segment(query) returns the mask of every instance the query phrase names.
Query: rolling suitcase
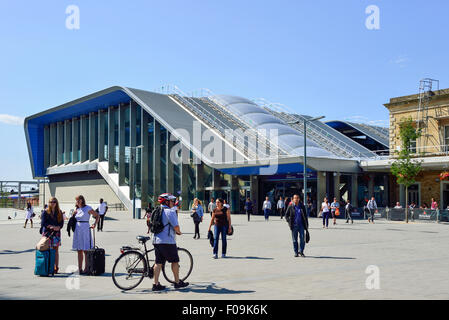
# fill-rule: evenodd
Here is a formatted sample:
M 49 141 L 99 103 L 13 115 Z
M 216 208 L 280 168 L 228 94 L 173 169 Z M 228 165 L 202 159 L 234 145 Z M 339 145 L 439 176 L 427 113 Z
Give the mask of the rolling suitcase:
M 98 248 L 95 243 L 95 229 L 93 229 L 94 243 L 94 247 L 91 249 L 86 251 L 86 270 L 88 275 L 98 276 L 99 275 L 103 274 L 105 271 L 105 250 L 101 248 Z
M 44 276 L 54 275 L 55 259 L 55 250 L 53 249 L 48 249 L 50 250 L 42 251 L 36 250 L 35 261 L 35 269 L 34 273 L 35 275 Z

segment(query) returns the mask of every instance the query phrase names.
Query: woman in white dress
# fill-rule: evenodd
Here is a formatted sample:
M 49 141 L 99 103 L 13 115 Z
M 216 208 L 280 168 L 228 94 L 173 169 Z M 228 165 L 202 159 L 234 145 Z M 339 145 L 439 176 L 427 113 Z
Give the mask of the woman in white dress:
M 29 220 L 30 220 L 31 226 L 32 229 L 33 227 L 33 220 L 32 222 L 33 216 L 33 209 L 30 201 L 29 203 L 28 201 L 26 211 L 27 212 L 26 217 L 26 219 L 24 227 L 25 229 L 28 221 Z
M 86 205 L 85 198 L 80 194 L 76 199 L 76 205 L 77 209 L 75 210 L 74 215 L 77 221 L 75 229 L 73 236 L 73 241 L 72 250 L 76 250 L 78 254 L 78 265 L 80 274 L 85 274 L 87 270 L 82 268 L 83 260 L 85 260 L 86 250 L 93 248 L 93 243 L 91 234 L 90 229 L 91 228 L 95 229 L 99 219 L 99 216 L 97 212 L 93 210 L 90 206 Z M 96 220 L 94 224 L 90 227 L 89 224 L 90 217 L 92 214 Z

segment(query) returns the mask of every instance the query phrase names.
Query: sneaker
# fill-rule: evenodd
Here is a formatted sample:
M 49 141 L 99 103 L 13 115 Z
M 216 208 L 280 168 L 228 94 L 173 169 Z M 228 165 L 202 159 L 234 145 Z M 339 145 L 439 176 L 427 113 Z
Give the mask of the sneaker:
M 218 259 L 218 255 L 216 253 L 214 256 L 213 254 L 213 259 Z
M 179 280 L 179 282 L 174 284 L 175 289 L 178 289 L 183 288 L 188 286 L 189 284 L 188 282 L 184 282 L 181 280 Z
M 301 257 L 305 257 L 304 253 L 302 252 L 299 253 Z
M 166 289 L 166 286 L 162 286 L 159 282 L 156 286 L 156 284 L 153 284 L 152 291 L 161 291 Z
M 226 254 L 222 254 L 221 258 L 222 256 L 222 258 L 226 258 Z
M 298 257 L 300 255 L 297 253 L 295 253 L 294 257 Z

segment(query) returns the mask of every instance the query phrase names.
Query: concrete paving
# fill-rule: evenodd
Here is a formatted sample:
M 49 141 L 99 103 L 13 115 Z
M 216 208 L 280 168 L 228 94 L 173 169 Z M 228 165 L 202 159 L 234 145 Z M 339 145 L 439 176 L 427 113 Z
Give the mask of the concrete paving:
M 60 270 L 61 274 L 51 278 L 34 276 L 34 246 L 39 239 L 38 224 L 32 229 L 24 229 L 19 221 L 3 222 L 0 226 L 0 299 L 225 299 L 396 299 L 449 299 L 449 225 L 429 223 L 402 223 L 378 221 L 373 226 L 359 220 L 351 226 L 341 221 L 327 229 L 322 229 L 321 220 L 310 218 L 311 242 L 305 247 L 306 258 L 294 258 L 290 232 L 286 222 L 278 217 L 271 217 L 269 222 L 265 222 L 263 216 L 253 216 L 249 223 L 244 215 L 232 216 L 235 234 L 228 239 L 228 258 L 212 260 L 212 250 L 206 237 L 208 224 L 210 219 L 208 213 L 200 227 L 202 237 L 199 241 L 193 239 L 194 226 L 188 214 L 180 214 L 180 224 L 183 235 L 178 238 L 178 245 L 188 249 L 194 257 L 194 269 L 188 280 L 192 285 L 181 291 L 176 291 L 172 288 L 160 293 L 151 292 L 152 281 L 146 278 L 134 291 L 122 292 L 112 283 L 111 274 L 114 261 L 120 255 L 119 248 L 123 245 L 138 245 L 135 236 L 147 234 L 145 220 L 134 221 L 124 212 L 111 212 L 105 221 L 104 232 L 97 234 L 97 244 L 106 250 L 106 274 L 98 277 L 82 276 L 76 279 L 65 271 L 77 264 L 76 252 L 71 251 L 72 240 L 64 230 L 62 240 Z M 368 267 L 373 265 L 379 269 L 379 289 L 367 289 L 366 282 L 374 277 L 374 273 L 366 273 Z M 162 277 L 161 284 L 167 284 Z M 78 279 L 79 289 L 75 288 Z M 377 282 L 368 281 L 371 285 Z

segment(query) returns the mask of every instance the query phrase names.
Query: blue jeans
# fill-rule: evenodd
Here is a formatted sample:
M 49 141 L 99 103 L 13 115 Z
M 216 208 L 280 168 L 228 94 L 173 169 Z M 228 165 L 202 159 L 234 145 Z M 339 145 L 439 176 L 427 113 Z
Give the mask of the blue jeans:
M 226 226 L 221 227 L 215 226 L 214 227 L 214 243 L 213 252 L 214 254 L 218 254 L 218 245 L 220 233 L 221 233 L 222 237 L 222 254 L 226 254 L 227 244 L 226 238 L 228 227 Z
M 324 226 L 328 227 L 328 223 L 330 214 L 330 212 L 324 212 L 322 213 L 323 221 L 323 226 Z
M 298 252 L 298 235 L 299 233 L 300 243 L 300 248 L 299 252 L 303 253 L 305 246 L 305 230 L 303 224 L 299 225 L 294 225 L 292 231 L 292 236 L 294 251 L 296 255 Z
M 269 209 L 264 209 L 264 215 L 266 220 L 270 219 L 269 218 L 269 217 L 271 210 Z

